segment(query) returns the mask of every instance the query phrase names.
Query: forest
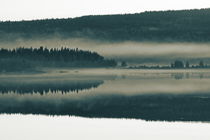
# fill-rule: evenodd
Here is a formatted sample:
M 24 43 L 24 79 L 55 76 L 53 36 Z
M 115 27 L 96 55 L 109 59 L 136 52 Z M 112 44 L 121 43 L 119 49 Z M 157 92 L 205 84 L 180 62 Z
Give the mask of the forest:
M 58 48 L 49 49 L 42 47 L 38 47 L 40 48 L 23 48 L 9 49 L 5 49 L 1 48 L 0 51 L 0 71 L 6 71 L 4 72 L 11 71 L 31 70 L 33 69 L 43 67 L 113 67 L 117 65 L 116 61 L 114 60 L 107 60 L 102 56 L 98 54 L 95 52 L 86 51 L 77 49 L 78 48 L 74 49 L 65 48 L 57 49 Z
M 209 42 L 210 40 L 209 35 L 210 37 L 210 9 L 195 9 L 193 10 L 165 11 L 149 11 L 141 13 L 132 14 L 110 15 L 104 15 L 86 16 L 74 18 L 62 19 L 48 19 L 28 21 L 12 21 L 0 22 L 0 41 L 6 41 L 13 40 L 21 38 L 28 39 L 48 37 L 56 36 L 62 38 L 76 38 L 80 37 L 85 38 L 102 40 L 109 41 L 123 41 L 127 40 L 132 41 L 148 41 L 171 42 Z

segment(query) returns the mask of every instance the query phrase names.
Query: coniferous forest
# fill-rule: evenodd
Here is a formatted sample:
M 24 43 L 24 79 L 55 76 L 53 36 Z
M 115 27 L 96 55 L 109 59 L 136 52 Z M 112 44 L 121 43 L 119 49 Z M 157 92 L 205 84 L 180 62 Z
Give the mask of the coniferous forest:
M 58 49 L 54 48 L 55 49 L 49 49 L 42 47 L 38 48 L 27 48 L 5 49 L 0 49 L 0 70 L 3 71 L 13 71 L 26 70 L 33 69 L 39 67 L 112 67 L 116 66 L 117 63 L 113 60 L 107 60 L 102 56 L 98 54 L 95 52 L 85 51 L 77 49 L 73 49 L 65 48 Z
M 169 42 L 173 41 L 186 42 L 209 42 L 210 40 L 209 35 L 210 37 L 210 9 L 202 9 L 198 10 L 191 10 L 169 11 L 158 11 L 138 13 L 134 14 L 116 15 L 89 16 L 85 16 L 76 18 L 60 19 L 32 20 L 34 21 L 21 21 L 13 22 L 9 21 L 5 22 L 0 22 L 0 40 L 3 41 L 21 38 L 30 39 L 48 37 L 54 36 L 64 38 L 80 37 L 94 39 L 114 41 L 122 41 L 126 40 L 137 41 L 164 41 Z

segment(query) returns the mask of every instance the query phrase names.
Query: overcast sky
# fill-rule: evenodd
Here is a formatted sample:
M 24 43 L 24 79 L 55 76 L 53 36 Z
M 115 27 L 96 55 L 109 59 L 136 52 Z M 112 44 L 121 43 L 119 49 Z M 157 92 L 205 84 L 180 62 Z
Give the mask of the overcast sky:
M 86 15 L 113 14 L 134 13 L 138 13 L 143 11 L 160 10 L 184 9 L 205 8 L 210 8 L 210 0 L 0 0 L 0 20 L 29 20 L 33 19 L 54 18 L 59 18 L 76 17 Z

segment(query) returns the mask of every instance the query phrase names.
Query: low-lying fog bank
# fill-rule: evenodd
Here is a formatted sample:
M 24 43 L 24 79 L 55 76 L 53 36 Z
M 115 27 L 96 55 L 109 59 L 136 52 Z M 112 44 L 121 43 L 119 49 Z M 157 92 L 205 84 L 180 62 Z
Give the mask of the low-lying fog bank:
M 53 37 L 54 38 L 43 39 L 45 38 L 39 39 L 29 40 L 23 39 L 19 39 L 12 42 L 1 42 L 0 45 L 1 48 L 16 48 L 21 46 L 24 47 L 38 47 L 43 46 L 49 48 L 60 48 L 62 47 L 77 48 L 85 50 L 95 51 L 104 56 L 108 58 L 113 58 L 119 60 L 124 60 L 130 63 L 147 64 L 169 64 L 176 59 L 180 59 L 184 61 L 189 61 L 192 63 L 197 63 L 201 60 L 205 60 L 205 63 L 210 63 L 210 43 L 183 43 L 175 42 L 171 43 L 149 42 L 134 42 L 130 41 L 116 42 L 101 41 L 97 40 L 92 40 L 81 38 L 76 38 L 64 39 Z

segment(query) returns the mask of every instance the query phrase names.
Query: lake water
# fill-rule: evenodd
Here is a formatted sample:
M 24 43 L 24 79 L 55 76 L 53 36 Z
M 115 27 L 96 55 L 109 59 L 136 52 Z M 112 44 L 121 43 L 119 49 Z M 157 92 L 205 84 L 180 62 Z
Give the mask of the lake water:
M 50 116 L 28 115 L 0 115 L 0 126 L 1 134 L 0 138 L 3 140 L 35 140 L 39 139 L 48 140 L 56 140 L 60 139 L 65 140 L 74 139 L 81 140 L 85 139 L 86 140 L 114 140 L 118 139 L 123 140 L 130 140 L 128 139 L 137 140 L 170 140 L 178 140 L 176 139 L 185 140 L 196 140 L 200 139 L 205 140 L 209 140 L 210 134 L 210 125 L 207 123 L 197 123 L 175 122 L 158 122 L 160 121 L 152 122 L 147 122 L 143 120 L 139 120 L 109 119 L 92 119 L 76 117 L 62 116 Z
M 178 70 L 145 70 L 123 69 L 57 69 L 53 70 L 46 70 L 48 73 L 26 74 L 0 74 L 0 121 L 1 139 L 6 140 L 19 139 L 17 140 L 32 139 L 68 139 L 72 138 L 77 139 L 160 139 L 196 139 L 200 138 L 205 139 L 209 138 L 210 122 L 210 69 Z

